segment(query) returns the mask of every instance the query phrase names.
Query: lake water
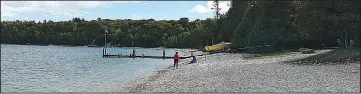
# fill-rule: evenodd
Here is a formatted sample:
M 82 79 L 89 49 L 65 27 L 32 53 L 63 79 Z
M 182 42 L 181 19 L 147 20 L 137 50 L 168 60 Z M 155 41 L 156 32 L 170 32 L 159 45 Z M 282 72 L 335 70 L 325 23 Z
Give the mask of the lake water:
M 112 91 L 125 85 L 123 84 L 137 77 L 144 77 L 152 75 L 157 70 L 166 68 L 173 63 L 171 59 L 154 59 L 134 58 L 136 59 L 128 58 L 102 58 L 102 48 L 95 48 L 82 46 L 82 47 L 45 46 L 25 45 L 15 45 L 1 44 L 1 91 L 4 92 L 97 92 Z M 146 49 L 137 49 L 136 52 L 139 56 L 141 54 L 152 55 L 162 55 L 162 50 Z M 128 48 L 108 48 L 107 52 L 113 54 L 130 54 L 132 49 Z M 168 49 L 166 55 L 171 56 L 174 54 L 175 50 Z

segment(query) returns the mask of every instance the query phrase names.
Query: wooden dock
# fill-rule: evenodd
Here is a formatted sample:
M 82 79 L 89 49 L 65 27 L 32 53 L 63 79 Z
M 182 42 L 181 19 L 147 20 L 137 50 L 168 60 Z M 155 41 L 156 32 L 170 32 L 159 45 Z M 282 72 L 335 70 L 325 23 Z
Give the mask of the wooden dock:
M 161 56 L 151 56 L 141 55 L 139 56 L 135 55 L 135 50 L 133 50 L 133 54 L 126 55 L 122 54 L 108 54 L 106 53 L 106 49 L 103 49 L 103 57 L 108 58 L 146 58 L 161 59 L 173 59 L 173 56 L 165 56 L 165 50 L 163 50 L 163 55 Z M 217 53 L 226 52 L 224 51 L 219 51 L 215 52 L 211 52 L 206 54 L 194 55 L 195 56 L 201 56 L 213 54 Z M 194 51 L 191 51 L 191 56 L 181 56 L 178 58 L 183 59 L 191 58 L 193 54 Z
M 139 56 L 135 55 L 135 50 L 133 50 L 132 54 L 127 55 L 119 54 L 108 54 L 106 53 L 106 49 L 103 49 L 103 57 L 110 58 L 146 58 L 161 59 L 173 59 L 173 57 L 171 56 L 165 56 L 165 50 L 163 50 L 163 55 L 161 56 L 151 56 L 141 55 Z M 183 59 L 190 58 L 191 56 L 181 56 L 178 58 Z
M 164 56 L 138 56 L 124 55 L 112 55 L 106 54 L 104 55 L 103 56 L 103 57 L 112 58 L 146 58 L 161 59 L 173 59 L 173 57 L 167 56 L 162 57 Z M 180 57 L 180 59 L 184 59 L 189 58 L 192 56 L 189 56 L 185 57 Z

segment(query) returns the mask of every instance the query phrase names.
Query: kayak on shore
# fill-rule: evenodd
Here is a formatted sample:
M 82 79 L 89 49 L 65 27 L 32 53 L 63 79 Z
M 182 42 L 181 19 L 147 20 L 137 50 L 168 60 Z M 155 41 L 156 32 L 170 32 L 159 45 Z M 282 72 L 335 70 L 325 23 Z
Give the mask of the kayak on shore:
M 206 46 L 204 49 L 205 52 L 209 52 L 218 51 L 226 49 L 228 49 L 228 47 L 229 47 L 231 43 L 227 42 L 228 43 L 222 42 L 221 43 L 209 46 Z

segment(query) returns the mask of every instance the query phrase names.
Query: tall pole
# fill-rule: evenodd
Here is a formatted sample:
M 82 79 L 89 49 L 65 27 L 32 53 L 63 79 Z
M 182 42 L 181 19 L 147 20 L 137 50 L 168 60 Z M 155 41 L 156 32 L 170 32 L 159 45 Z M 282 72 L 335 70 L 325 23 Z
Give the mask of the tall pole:
M 106 37 L 107 29 L 105 32 L 105 43 L 104 47 L 106 47 Z
M 104 50 L 104 54 L 106 54 L 106 35 L 108 31 L 106 27 L 105 34 L 105 38 L 104 42 L 105 40 Z

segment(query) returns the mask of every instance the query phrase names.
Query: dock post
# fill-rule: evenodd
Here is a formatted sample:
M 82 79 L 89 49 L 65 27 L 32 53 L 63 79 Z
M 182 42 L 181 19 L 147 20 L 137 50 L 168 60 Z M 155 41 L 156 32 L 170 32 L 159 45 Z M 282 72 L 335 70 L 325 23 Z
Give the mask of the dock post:
M 103 48 L 103 57 L 105 57 L 105 48 Z
M 135 49 L 133 49 L 133 56 L 131 57 L 135 58 Z
M 106 49 L 105 47 L 104 50 L 104 54 L 107 54 Z
M 163 59 L 165 59 L 165 50 L 163 50 Z

